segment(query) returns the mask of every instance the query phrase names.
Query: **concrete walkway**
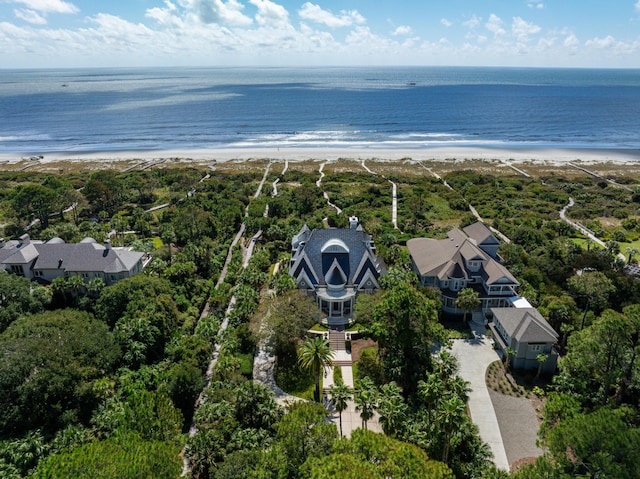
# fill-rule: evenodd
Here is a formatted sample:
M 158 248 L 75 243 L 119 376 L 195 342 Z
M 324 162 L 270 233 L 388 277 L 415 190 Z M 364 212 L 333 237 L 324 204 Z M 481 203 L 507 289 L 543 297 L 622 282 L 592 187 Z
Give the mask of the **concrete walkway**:
M 284 406 L 297 401 L 305 400 L 284 392 L 275 382 L 274 375 L 275 357 L 261 344 L 254 358 L 253 379 L 258 383 L 265 385 L 274 393 L 277 403 Z M 329 412 L 329 419 L 340 430 L 340 416 L 330 402 L 330 396 L 327 391 L 334 383 L 333 365 L 324 369 L 323 386 L 323 404 Z M 362 427 L 362 422 L 359 411 L 356 410 L 355 401 L 349 400 L 347 409 L 342 412 L 342 428 L 344 436 L 349 437 L 352 431 Z M 341 366 L 343 382 L 353 390 L 354 385 L 352 366 Z M 374 432 L 383 432 L 379 422 L 379 416 L 376 412 L 373 418 L 368 421 L 367 429 Z M 344 351 L 337 351 L 334 360 L 344 361 L 352 355 Z
M 342 429 L 344 437 L 350 437 L 352 431 L 362 427 L 362 420 L 360 416 L 360 412 L 356 410 L 356 406 L 354 400 L 349 400 L 347 404 L 347 409 L 342 412 Z M 340 417 L 333 407 L 330 402 L 329 388 L 335 384 L 334 379 L 334 366 L 325 367 L 324 373 L 323 386 L 323 403 L 331 415 L 330 419 L 339 429 L 340 425 Z M 353 390 L 354 386 L 353 369 L 351 365 L 345 365 L 344 363 L 352 363 L 352 357 L 350 352 L 340 350 L 335 352 L 333 360 L 341 364 L 340 368 L 341 370 L 343 383 Z M 373 417 L 367 422 L 367 429 L 371 431 L 380 433 L 383 432 L 379 420 L 379 416 L 376 411 Z
M 491 363 L 499 359 L 497 352 L 493 348 L 490 340 L 486 335 L 486 330 L 482 324 L 472 321 L 471 326 L 477 338 L 470 340 L 457 340 L 453 342 L 452 352 L 459 361 L 459 375 L 465 380 L 469 382 L 472 390 L 469 396 L 468 405 L 472 421 L 478 426 L 480 435 L 483 441 L 488 444 L 493 454 L 495 465 L 501 470 L 509 471 L 509 462 L 506 454 L 498 421 L 485 380 L 486 369 Z
M 264 344 L 261 344 L 258 349 L 254 357 L 253 376 L 253 380 L 269 388 L 274 393 L 276 401 L 279 405 L 284 406 L 293 402 L 302 401 L 303 399 L 289 394 L 285 392 L 276 384 L 274 376 L 275 360 L 275 356 L 266 348 Z

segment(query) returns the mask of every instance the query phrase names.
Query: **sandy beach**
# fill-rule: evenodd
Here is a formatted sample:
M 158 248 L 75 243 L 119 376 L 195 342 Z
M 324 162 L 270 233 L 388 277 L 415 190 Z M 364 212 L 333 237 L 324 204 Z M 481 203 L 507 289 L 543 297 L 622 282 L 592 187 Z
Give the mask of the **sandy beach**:
M 413 149 L 327 147 L 314 148 L 234 148 L 127 151 L 54 152 L 44 154 L 41 163 L 61 161 L 119 161 L 164 159 L 191 160 L 200 162 L 260 159 L 286 160 L 293 161 L 350 159 L 385 160 L 389 161 L 405 159 L 411 159 L 423 161 L 434 160 L 438 161 L 449 160 L 461 161 L 472 160 L 497 160 L 507 162 L 547 162 L 553 164 L 560 164 L 570 162 L 580 162 L 586 164 L 611 163 L 640 163 L 640 149 L 570 149 L 520 148 L 438 147 Z M 0 164 L 11 164 L 26 160 L 41 153 L 0 153 Z

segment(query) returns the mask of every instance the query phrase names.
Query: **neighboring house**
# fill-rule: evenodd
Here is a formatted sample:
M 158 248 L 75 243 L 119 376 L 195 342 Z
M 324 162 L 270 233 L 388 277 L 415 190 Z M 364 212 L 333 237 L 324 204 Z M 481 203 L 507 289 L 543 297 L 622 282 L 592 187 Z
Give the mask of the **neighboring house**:
M 351 217 L 349 229 L 337 228 L 317 229 L 311 230 L 305 224 L 297 235 L 293 237 L 289 273 L 294 278 L 299 289 L 306 290 L 308 294 L 313 294 L 319 307 L 327 317 L 327 322 L 334 324 L 343 324 L 348 322 L 352 315 L 356 297 L 359 292 L 371 293 L 379 288 L 378 279 L 386 270 L 383 261 L 376 256 L 374 242 L 359 224 L 357 217 Z
M 27 233 L 18 240 L 5 241 L 0 238 L 0 268 L 21 276 L 45 282 L 50 282 L 59 277 L 80 276 L 87 282 L 95 278 L 100 278 L 108 285 L 141 272 L 148 262 L 148 255 L 123 248 L 113 248 L 109 240 L 105 241 L 104 247 L 91 238 L 85 238 L 79 243 L 65 243 L 61 238 L 54 238 L 46 242 L 30 239 Z
M 537 358 L 540 353 L 549 356 L 543 366 L 542 371 L 553 373 L 556 369 L 558 354 L 554 347 L 558 339 L 558 335 L 541 314 L 533 307 L 508 307 L 504 308 L 492 308 L 493 322 L 488 325 L 492 332 L 494 340 L 498 348 L 505 354 L 508 347 L 516 351 L 511 360 L 513 367 L 523 369 L 537 369 L 539 365 Z
M 416 238 L 408 240 L 407 244 L 411 258 L 413 268 L 423 286 L 433 286 L 439 288 L 442 294 L 443 312 L 462 315 L 463 311 L 456 307 L 456 299 L 459 291 L 465 288 L 472 288 L 478 293 L 482 311 L 486 312 L 493 307 L 508 306 L 508 298 L 515 296 L 515 288 L 520 284 L 515 278 L 502 264 L 497 252 L 500 242 L 483 223 L 478 222 L 463 229 L 456 229 L 449 231 L 447 239 L 439 240 L 427 238 Z

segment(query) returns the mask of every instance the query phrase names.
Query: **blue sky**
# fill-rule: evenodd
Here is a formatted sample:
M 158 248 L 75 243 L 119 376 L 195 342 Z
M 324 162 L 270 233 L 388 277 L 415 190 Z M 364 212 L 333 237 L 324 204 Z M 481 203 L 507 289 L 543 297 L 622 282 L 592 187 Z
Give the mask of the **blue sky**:
M 0 68 L 145 66 L 382 65 L 440 65 L 640 68 L 640 0 L 316 0 L 307 2 L 294 0 L 0 0 Z

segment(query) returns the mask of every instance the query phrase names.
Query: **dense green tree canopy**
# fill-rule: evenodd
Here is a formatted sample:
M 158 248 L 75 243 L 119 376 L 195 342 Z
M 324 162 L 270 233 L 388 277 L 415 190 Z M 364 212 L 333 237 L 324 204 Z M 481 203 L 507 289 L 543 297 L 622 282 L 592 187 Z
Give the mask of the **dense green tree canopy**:
M 0 337 L 0 355 L 3 359 L 0 363 L 0 430 L 5 434 L 14 434 L 34 428 L 42 428 L 48 431 L 54 431 L 67 424 L 87 420 L 96 404 L 97 399 L 92 386 L 94 381 L 111 372 L 119 359 L 120 351 L 112 335 L 105 324 L 94 319 L 90 314 L 71 310 L 40 313 L 16 320 Z
M 401 283 L 385 292 L 381 300 L 374 308 L 373 321 L 369 328 L 370 335 L 378 341 L 380 355 L 384 368 L 387 381 L 396 381 L 406 395 L 415 390 L 418 381 L 424 376 L 431 366 L 431 348 L 436 341 L 443 341 L 445 337 L 443 328 L 437 321 L 437 313 L 434 301 L 428 299 L 409 284 Z
M 284 416 L 277 427 L 277 433 L 278 447 L 282 448 L 287 459 L 288 467 L 288 474 L 290 478 L 303 477 L 298 475 L 298 468 L 310 457 L 320 457 L 330 453 L 334 442 L 337 438 L 337 430 L 334 424 L 326 423 L 326 411 L 321 405 L 300 402 L 290 405 L 289 413 Z
M 608 309 L 590 326 L 581 331 L 574 333 L 569 339 L 567 356 L 560 362 L 560 368 L 566 380 L 571 380 L 578 391 L 586 397 L 600 402 L 630 400 L 629 392 L 638 390 L 640 378 L 640 370 L 638 366 L 638 357 L 640 357 L 640 304 L 625 307 L 622 314 Z
M 359 478 L 366 477 L 376 478 L 435 479 L 453 479 L 454 475 L 446 465 L 440 462 L 431 460 L 424 451 L 413 445 L 392 439 L 384 435 L 371 432 L 366 430 L 359 429 L 352 432 L 351 439 L 344 439 L 336 443 L 334 447 L 335 453 L 322 457 L 312 457 L 301 467 L 305 477 L 321 479 L 329 479 L 334 477 L 347 478 Z
M 48 301 L 50 299 L 43 288 L 37 286 L 33 289 L 34 285 L 26 278 L 12 274 L 0 269 L 0 333 L 6 329 L 11 323 L 23 314 L 40 312 Z
M 182 461 L 179 456 L 180 446 L 165 442 L 146 440 L 137 435 L 131 433 L 118 435 L 102 441 L 95 441 L 65 453 L 51 455 L 40 463 L 31 477 L 35 479 L 65 479 L 69 478 L 82 479 L 111 479 L 116 478 L 145 479 L 149 478 L 160 479 L 176 479 L 180 475 L 182 468 Z
M 601 477 L 621 479 L 631 479 L 640 477 L 640 458 L 637 453 L 640 443 L 640 429 L 625 422 L 625 412 L 602 408 L 588 414 L 579 414 L 562 422 L 547 435 L 545 442 L 558 466 L 573 477 Z

